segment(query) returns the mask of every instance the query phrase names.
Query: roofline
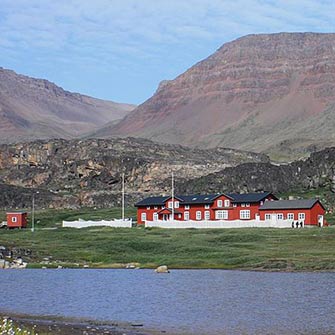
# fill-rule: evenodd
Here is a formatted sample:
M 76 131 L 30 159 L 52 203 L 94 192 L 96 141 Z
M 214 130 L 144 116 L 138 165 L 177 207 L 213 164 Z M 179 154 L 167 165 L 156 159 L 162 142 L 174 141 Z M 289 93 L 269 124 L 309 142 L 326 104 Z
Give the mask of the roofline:
M 158 206 L 163 204 L 171 198 L 172 198 L 172 197 L 172 195 L 170 195 L 165 197 L 163 196 L 156 196 L 159 197 L 165 198 L 164 199 L 162 203 L 155 202 L 144 204 L 138 204 L 141 202 L 147 199 L 151 198 L 152 197 L 148 197 L 134 204 L 135 207 L 141 207 L 154 206 Z M 174 196 L 173 198 L 175 199 L 177 199 L 182 202 L 183 200 L 177 196 Z
M 314 200 L 313 204 L 309 207 L 301 207 L 291 208 L 287 207 L 279 208 L 271 208 L 269 209 L 260 207 L 259 210 L 289 210 L 306 209 L 311 209 L 317 203 L 319 203 L 322 208 L 326 211 L 326 209 L 319 199 L 311 199 L 310 200 Z M 309 200 L 309 199 L 297 199 L 300 200 Z M 282 200 L 284 201 L 291 201 L 289 200 Z M 282 201 L 281 200 L 277 200 L 280 201 Z M 292 201 L 294 201 L 293 199 Z

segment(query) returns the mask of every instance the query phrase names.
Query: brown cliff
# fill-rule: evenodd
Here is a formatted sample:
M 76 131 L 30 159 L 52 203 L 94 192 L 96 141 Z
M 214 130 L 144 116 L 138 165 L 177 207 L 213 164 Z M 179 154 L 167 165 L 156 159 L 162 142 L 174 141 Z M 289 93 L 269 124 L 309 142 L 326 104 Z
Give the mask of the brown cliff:
M 122 118 L 135 107 L 131 105 L 121 104 L 97 99 L 87 96 L 69 92 L 46 80 L 32 78 L 17 74 L 13 71 L 0 68 L 0 142 L 16 142 L 20 140 L 46 139 L 53 138 L 75 138 L 96 130 L 108 122 L 118 120 Z
M 335 34 L 303 33 L 281 33 L 277 34 L 250 35 L 226 44 L 211 56 L 195 65 L 174 80 L 164 82 L 157 91 L 154 96 L 138 107 L 117 125 L 105 127 L 95 135 L 102 137 L 131 135 L 169 143 L 178 143 L 191 146 L 210 147 L 220 146 L 269 153 L 274 157 L 295 157 L 311 151 L 335 144 L 335 136 L 333 130 L 335 126 Z

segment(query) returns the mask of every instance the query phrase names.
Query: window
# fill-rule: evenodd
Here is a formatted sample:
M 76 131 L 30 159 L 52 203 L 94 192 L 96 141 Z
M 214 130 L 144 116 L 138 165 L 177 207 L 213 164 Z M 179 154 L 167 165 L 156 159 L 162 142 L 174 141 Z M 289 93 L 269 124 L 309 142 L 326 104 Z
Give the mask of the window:
M 202 211 L 197 211 L 196 214 L 196 220 L 201 220 L 202 217 L 201 212 Z
M 299 213 L 298 216 L 298 220 L 305 220 L 305 213 Z
M 282 213 L 278 213 L 277 215 L 277 219 L 282 220 L 284 219 L 284 215 Z
M 189 212 L 184 212 L 184 220 L 187 221 L 189 220 Z
M 186 209 L 190 209 L 190 206 L 189 205 L 185 205 L 184 208 Z
M 161 207 L 161 209 L 164 209 L 165 208 L 163 204 Z
M 172 208 L 173 204 L 172 200 L 171 202 L 170 200 L 168 203 L 168 208 Z
M 158 206 L 154 206 L 154 209 L 158 209 Z
M 205 211 L 205 220 L 210 220 L 210 211 Z
M 205 204 L 205 209 L 209 209 L 210 207 L 210 205 L 209 204 Z
M 14 223 L 18 222 L 17 221 L 17 217 L 12 217 L 12 220 L 10 220 Z
M 222 207 L 223 205 L 223 204 L 222 200 L 218 200 L 217 203 L 217 207 Z
M 147 206 L 147 210 L 150 210 L 150 206 Z
M 227 220 L 228 218 L 228 211 L 224 210 L 218 210 L 220 211 L 216 211 L 215 216 L 216 219 L 219 220 Z
M 271 220 L 271 214 L 265 214 L 265 220 Z
M 174 202 L 175 208 L 179 208 L 179 201 L 176 201 Z
M 236 209 L 237 205 L 236 203 L 235 203 L 233 203 L 233 207 L 235 207 Z
M 179 220 L 182 216 L 181 214 L 178 214 L 178 215 Z
M 241 203 L 241 207 L 245 207 L 245 203 Z
M 230 200 L 224 200 L 224 207 L 230 207 Z
M 260 203 L 260 205 L 261 207 L 264 203 L 262 200 Z
M 250 219 L 250 210 L 241 210 L 240 213 L 240 219 Z
M 141 213 L 141 221 L 146 221 L 146 213 Z
M 290 220 L 294 220 L 294 213 L 288 213 L 287 215 L 287 219 Z
M 245 203 L 246 207 L 250 207 L 250 203 L 246 203 L 246 205 Z
M 153 216 L 153 220 L 156 221 L 158 220 L 158 213 L 154 213 Z

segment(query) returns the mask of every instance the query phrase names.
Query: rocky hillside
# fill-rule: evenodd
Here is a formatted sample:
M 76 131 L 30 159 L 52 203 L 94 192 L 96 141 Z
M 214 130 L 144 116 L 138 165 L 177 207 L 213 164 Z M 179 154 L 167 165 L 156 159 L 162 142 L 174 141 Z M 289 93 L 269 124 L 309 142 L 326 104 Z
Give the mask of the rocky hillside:
M 276 165 L 269 162 L 255 163 L 245 163 L 233 168 L 229 167 L 209 175 L 194 179 L 185 183 L 178 183 L 177 188 L 178 192 L 183 194 L 204 192 L 205 189 L 207 193 L 220 192 L 234 192 L 238 191 L 243 193 L 250 192 L 270 191 L 277 193 L 297 192 L 322 188 L 327 189 L 335 193 L 335 147 L 313 153 L 308 159 L 294 162 L 290 164 Z M 333 203 L 335 203 L 333 194 Z
M 31 208 L 32 192 L 39 192 L 36 196 L 37 207 L 74 207 L 85 206 L 108 207 L 114 206 L 121 201 L 121 175 L 125 172 L 125 182 L 128 203 L 133 204 L 134 199 L 156 193 L 169 193 L 171 189 L 171 172 L 175 173 L 176 183 L 190 180 L 219 171 L 226 167 L 233 166 L 248 162 L 268 162 L 268 156 L 236 150 L 218 148 L 206 150 L 191 149 L 176 145 L 161 145 L 148 140 L 127 138 L 128 139 L 69 141 L 64 140 L 40 141 L 7 145 L 0 145 L 0 208 Z
M 335 144 L 335 135 L 333 130 L 335 126 L 335 34 L 303 33 L 281 33 L 277 34 L 250 35 L 225 44 L 211 56 L 200 62 L 172 81 L 163 81 L 154 96 L 138 107 L 117 125 L 105 127 L 95 135 L 102 137 L 130 135 L 147 138 L 157 141 L 209 148 L 219 146 L 269 153 L 275 158 L 292 158 Z
M 88 96 L 68 92 L 46 80 L 36 79 L 21 75 L 19 75 L 12 71 L 0 68 L 0 143 L 24 140 L 56 138 L 74 138 L 96 130 L 98 128 L 109 122 L 121 119 L 129 112 L 134 109 L 134 105 L 121 104 L 92 98 Z

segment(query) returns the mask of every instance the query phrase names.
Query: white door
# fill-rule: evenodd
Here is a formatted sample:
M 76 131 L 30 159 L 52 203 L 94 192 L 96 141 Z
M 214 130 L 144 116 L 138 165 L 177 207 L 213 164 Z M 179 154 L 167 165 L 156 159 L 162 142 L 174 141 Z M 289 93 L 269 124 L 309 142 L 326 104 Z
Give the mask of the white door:
M 323 227 L 324 219 L 323 215 L 318 215 L 318 225 L 319 227 Z

